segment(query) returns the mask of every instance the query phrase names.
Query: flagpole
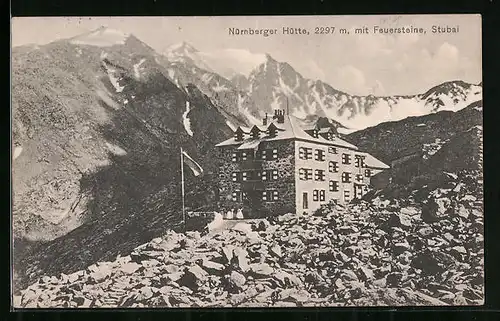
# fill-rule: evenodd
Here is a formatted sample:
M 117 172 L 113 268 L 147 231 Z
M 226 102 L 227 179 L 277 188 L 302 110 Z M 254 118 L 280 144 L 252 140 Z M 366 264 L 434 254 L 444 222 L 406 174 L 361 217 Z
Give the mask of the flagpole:
M 180 163 L 181 169 L 181 183 L 182 203 L 182 217 L 184 226 L 184 230 L 186 230 L 186 226 L 185 207 L 185 195 L 184 176 L 184 170 L 183 151 L 181 146 L 180 151 L 180 157 L 181 165 Z

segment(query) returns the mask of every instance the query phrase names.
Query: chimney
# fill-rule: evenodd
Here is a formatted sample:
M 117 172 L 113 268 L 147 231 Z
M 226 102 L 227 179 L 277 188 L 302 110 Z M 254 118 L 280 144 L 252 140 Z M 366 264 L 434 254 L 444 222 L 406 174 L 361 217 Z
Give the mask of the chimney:
M 265 116 L 265 118 L 263 120 L 263 126 L 266 126 L 267 125 L 267 121 L 268 115 L 266 111 Z
M 279 110 L 277 117 L 277 122 L 280 123 L 284 123 L 284 110 Z

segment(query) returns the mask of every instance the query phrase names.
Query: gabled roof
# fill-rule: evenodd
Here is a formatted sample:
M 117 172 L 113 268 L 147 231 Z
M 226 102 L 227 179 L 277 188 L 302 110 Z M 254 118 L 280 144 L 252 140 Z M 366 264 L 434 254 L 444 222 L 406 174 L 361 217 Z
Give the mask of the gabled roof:
M 242 126 L 238 126 L 235 131 L 235 133 L 239 133 L 239 132 L 243 133 L 247 133 L 247 134 L 250 132 L 249 128 L 244 127 Z
M 323 127 L 325 128 L 320 128 L 318 132 L 320 133 L 318 134 L 324 134 L 329 133 L 331 133 L 329 132 L 334 133 L 334 130 L 330 127 Z
M 278 123 L 275 121 L 271 122 L 268 126 L 272 124 L 281 131 L 275 136 L 264 135 L 260 137 L 261 141 L 277 141 L 281 140 L 294 139 L 327 145 L 344 147 L 349 149 L 358 150 L 356 146 L 336 137 L 332 140 L 328 140 L 320 136 L 316 138 L 310 135 L 300 126 L 299 121 L 296 117 L 289 115 L 284 115 L 284 123 Z M 249 137 L 237 142 L 234 138 L 230 138 L 216 145 L 217 147 L 243 144 L 254 139 Z M 260 129 L 264 126 L 256 126 Z
M 372 155 L 367 153 L 364 153 L 366 157 L 364 161 L 368 168 L 384 169 L 388 169 L 391 167 L 376 158 Z

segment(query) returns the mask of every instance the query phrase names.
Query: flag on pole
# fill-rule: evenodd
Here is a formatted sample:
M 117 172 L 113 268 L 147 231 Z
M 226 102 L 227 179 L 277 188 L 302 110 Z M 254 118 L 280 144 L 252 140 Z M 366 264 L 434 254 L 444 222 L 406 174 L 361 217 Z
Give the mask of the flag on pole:
M 182 151 L 183 161 L 191 170 L 195 176 L 199 176 L 203 174 L 203 169 L 197 162 L 193 160 L 193 158 L 188 155 L 185 151 Z

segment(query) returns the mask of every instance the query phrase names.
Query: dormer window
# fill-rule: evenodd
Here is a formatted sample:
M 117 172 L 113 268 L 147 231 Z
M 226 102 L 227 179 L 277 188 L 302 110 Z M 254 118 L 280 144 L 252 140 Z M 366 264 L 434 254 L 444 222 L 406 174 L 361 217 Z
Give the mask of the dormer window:
M 260 137 L 260 134 L 261 130 L 256 126 L 254 126 L 251 130 L 251 132 L 250 133 L 252 138 L 255 139 Z
M 235 140 L 238 141 L 242 141 L 244 136 L 244 134 L 243 130 L 239 127 L 238 127 L 235 132 L 234 135 Z
M 315 138 L 318 138 L 318 130 L 316 129 L 315 128 L 312 132 L 312 136 Z
M 275 125 L 271 123 L 268 128 L 267 131 L 268 136 L 273 137 L 275 137 L 277 134 L 278 129 Z

